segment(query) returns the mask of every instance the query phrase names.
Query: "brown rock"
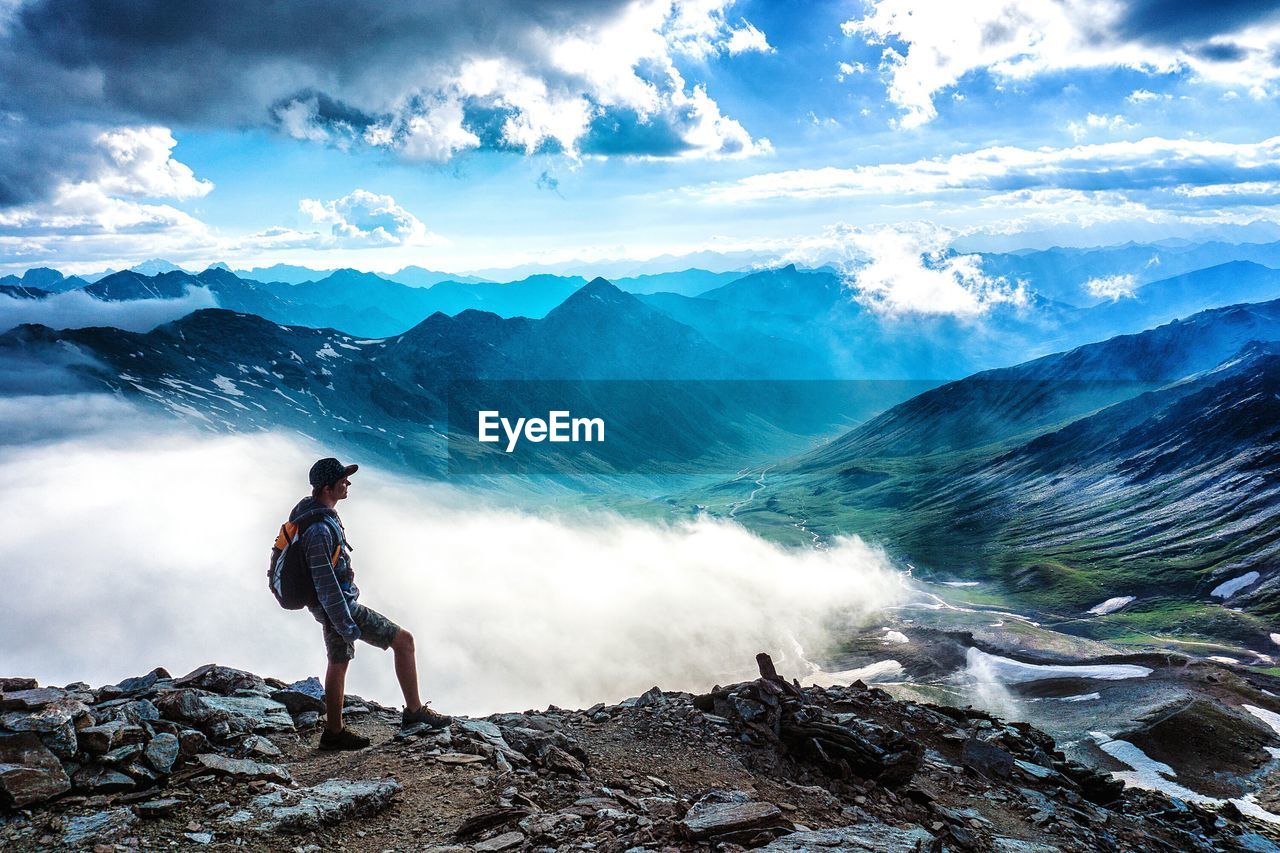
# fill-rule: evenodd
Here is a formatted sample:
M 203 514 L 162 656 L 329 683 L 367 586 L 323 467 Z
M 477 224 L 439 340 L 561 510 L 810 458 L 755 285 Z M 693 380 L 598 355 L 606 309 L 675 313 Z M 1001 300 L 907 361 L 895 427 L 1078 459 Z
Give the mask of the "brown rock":
M 22 807 L 47 800 L 70 790 L 71 783 L 58 759 L 33 732 L 15 734 L 0 734 L 0 802 L 17 807 Z

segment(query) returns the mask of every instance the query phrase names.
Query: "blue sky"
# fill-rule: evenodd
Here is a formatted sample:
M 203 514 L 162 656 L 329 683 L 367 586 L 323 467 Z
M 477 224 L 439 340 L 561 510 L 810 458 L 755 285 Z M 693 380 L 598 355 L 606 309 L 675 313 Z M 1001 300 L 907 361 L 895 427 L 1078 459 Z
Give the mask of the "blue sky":
M 1166 238 L 1279 239 L 1275 203 L 1280 187 L 1279 89 L 1280 21 L 1270 3 L 1187 4 L 1102 0 L 791 2 L 653 2 L 409 3 L 166 4 L 157 0 L 40 0 L 0 3 L 0 270 L 42 265 L 83 272 L 162 256 L 194 269 L 220 259 L 238 268 L 280 262 L 389 271 L 409 264 L 460 272 L 526 264 L 745 249 L 810 263 L 865 258 L 886 228 L 922 249 L 1112 244 Z

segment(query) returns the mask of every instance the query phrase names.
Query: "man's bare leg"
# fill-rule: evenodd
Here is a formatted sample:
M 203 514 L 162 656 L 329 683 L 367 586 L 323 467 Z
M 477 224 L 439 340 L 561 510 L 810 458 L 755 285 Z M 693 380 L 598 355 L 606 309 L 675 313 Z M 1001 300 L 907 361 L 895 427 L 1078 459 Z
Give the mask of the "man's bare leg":
M 419 692 L 414 641 L 412 635 L 402 627 L 391 644 L 394 655 L 395 671 L 404 696 L 407 711 L 412 712 L 422 708 Z
M 326 729 L 330 732 L 336 734 L 342 730 L 342 712 L 345 694 L 345 675 L 350 661 L 345 661 L 340 663 L 329 662 L 326 672 L 325 683 Z

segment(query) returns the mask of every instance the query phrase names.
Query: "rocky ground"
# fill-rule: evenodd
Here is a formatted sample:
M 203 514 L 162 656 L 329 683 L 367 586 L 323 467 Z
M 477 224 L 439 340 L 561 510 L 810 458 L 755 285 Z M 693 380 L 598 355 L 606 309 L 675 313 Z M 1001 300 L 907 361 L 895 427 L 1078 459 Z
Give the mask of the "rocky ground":
M 1049 735 L 1023 723 L 1007 723 L 980 711 L 901 701 L 874 687 L 800 687 L 777 676 L 762 655 L 761 678 L 696 695 L 653 690 L 617 705 L 499 714 L 483 719 L 458 719 L 446 731 L 398 730 L 399 713 L 349 695 L 345 715 L 350 726 L 374 740 L 371 748 L 346 754 L 317 751 L 321 688 L 314 679 L 290 685 L 213 664 L 176 679 L 162 670 L 94 690 L 83 684 L 51 689 L 22 678 L 0 679 L 0 847 L 16 850 L 235 847 L 268 850 L 541 850 L 998 851 L 1026 853 L 1053 850 L 1280 850 L 1280 828 L 1242 815 L 1231 803 L 1215 811 L 1155 793 L 1124 789 L 1110 775 L 1065 757 Z

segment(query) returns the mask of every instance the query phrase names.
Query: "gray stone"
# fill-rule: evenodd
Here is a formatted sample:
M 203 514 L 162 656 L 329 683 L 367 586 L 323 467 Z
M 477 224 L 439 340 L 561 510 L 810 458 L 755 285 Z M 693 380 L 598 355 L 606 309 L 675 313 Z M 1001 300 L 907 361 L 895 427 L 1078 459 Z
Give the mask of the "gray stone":
M 826 829 L 792 833 L 776 839 L 760 850 L 775 853 L 805 853 L 816 850 L 832 853 L 914 853 L 921 850 L 930 850 L 935 840 L 932 834 L 920 827 L 903 829 L 872 821 L 856 825 Z
M 179 688 L 194 687 L 224 696 L 228 696 L 239 690 L 246 690 L 264 695 L 271 692 L 264 681 L 258 676 L 248 672 L 212 664 L 207 664 L 174 681 L 172 685 Z
M 989 778 L 1009 778 L 1015 766 L 1014 759 L 1008 752 L 994 745 L 971 737 L 963 745 L 961 753 L 961 763 L 978 771 Z
M 292 731 L 296 728 L 287 706 L 264 696 L 207 696 L 202 699 L 208 707 L 227 713 L 230 727 L 233 732 L 269 732 Z
M 133 826 L 139 819 L 128 807 L 118 807 L 91 815 L 74 817 L 66 821 L 62 844 L 70 846 L 80 846 L 92 841 L 104 841 L 118 836 Z
M 145 692 L 156 687 L 159 682 L 171 680 L 171 676 L 164 668 L 159 667 L 144 675 L 125 679 L 114 686 L 123 694 L 128 694 Z
M 310 831 L 354 817 L 372 815 L 387 808 L 396 794 L 403 788 L 395 779 L 355 780 L 332 779 L 311 787 L 298 789 L 277 788 L 270 793 L 257 797 L 249 804 L 256 817 L 250 825 L 260 830 L 276 832 L 303 832 Z M 243 819 L 234 822 L 246 823 Z
M 133 790 L 137 784 L 133 778 L 115 769 L 96 764 L 89 764 L 78 769 L 72 776 L 72 782 L 75 790 L 93 794 L 103 794 Z
M 227 711 L 215 708 L 206 702 L 207 695 L 195 689 L 181 689 L 163 693 L 156 699 L 155 704 L 161 716 L 165 719 L 196 726 L 207 733 L 217 728 L 219 723 L 225 728 L 230 715 Z
M 177 759 L 180 751 L 180 742 L 178 737 L 173 734 L 163 732 L 156 735 L 147 745 L 144 755 L 145 761 L 156 771 L 163 774 L 169 773 Z
M 264 736 L 260 735 L 250 735 L 245 741 L 243 745 L 248 754 L 259 757 L 273 758 L 281 756 L 282 752 L 276 744 Z
M 581 834 L 585 829 L 585 819 L 577 814 L 539 812 L 520 820 L 519 826 L 530 838 L 558 841 L 567 836 Z
M 295 727 L 299 729 L 307 729 L 318 725 L 321 715 L 320 713 L 312 711 L 306 711 L 297 715 L 294 719 Z
M 93 755 L 101 755 L 119 746 L 143 742 L 147 736 L 145 730 L 140 726 L 129 723 L 121 719 L 80 729 L 77 736 L 80 749 Z
M 1039 780 L 1048 780 L 1062 777 L 1055 770 L 1020 759 L 1014 759 L 1015 766 L 1028 775 Z
M 151 819 L 167 817 L 173 814 L 176 809 L 184 802 L 175 798 L 161 798 L 140 803 L 134 806 L 135 811 L 141 818 Z
M 180 747 L 180 755 L 190 757 L 209 750 L 210 746 L 208 739 L 202 732 L 194 729 L 182 729 L 177 735 Z
M 516 831 L 510 831 L 473 845 L 473 850 L 477 853 L 494 853 L 519 847 L 524 843 L 525 837 L 523 833 Z
M 999 836 L 991 839 L 993 853 L 1058 853 L 1059 847 L 1007 837 Z
M 313 676 L 307 679 L 295 682 L 280 690 L 275 691 L 270 694 L 270 698 L 286 706 L 291 714 L 301 714 L 307 712 L 323 713 L 325 709 L 324 698 L 324 688 L 318 678 Z
M 64 696 L 41 706 L 33 712 L 11 711 L 0 715 L 0 729 L 15 732 L 29 731 L 37 734 L 53 753 L 61 758 L 73 758 L 77 750 L 76 724 L 89 724 L 93 719 L 87 706 L 76 699 Z
M 212 843 L 214 838 L 213 833 L 207 832 L 185 832 L 184 837 L 195 843 L 201 845 L 207 845 Z
M 0 695 L 0 711 L 18 711 L 29 712 L 37 710 L 55 702 L 69 697 L 68 691 L 58 688 L 32 688 L 34 689 L 6 691 Z
M 244 781 L 265 780 L 287 784 L 292 781 L 290 774 L 284 768 L 274 765 L 255 762 L 247 759 L 237 759 L 214 753 L 205 753 L 196 756 L 197 762 L 217 774 Z
M 20 808 L 52 798 L 68 791 L 71 786 L 68 776 L 57 758 L 33 732 L 14 734 L 0 734 L 0 803 L 15 806 Z
M 781 818 L 781 810 L 776 805 L 766 802 L 700 802 L 692 806 L 679 825 L 690 838 L 700 839 L 737 831 L 776 824 Z
M 140 743 L 134 743 L 118 747 L 100 756 L 100 760 L 104 763 L 112 765 L 121 765 L 130 763 L 144 751 L 144 745 Z
M 154 703 L 146 699 L 136 699 L 125 703 L 120 706 L 120 715 L 129 722 L 136 724 L 160 720 L 161 716 L 158 709 Z

